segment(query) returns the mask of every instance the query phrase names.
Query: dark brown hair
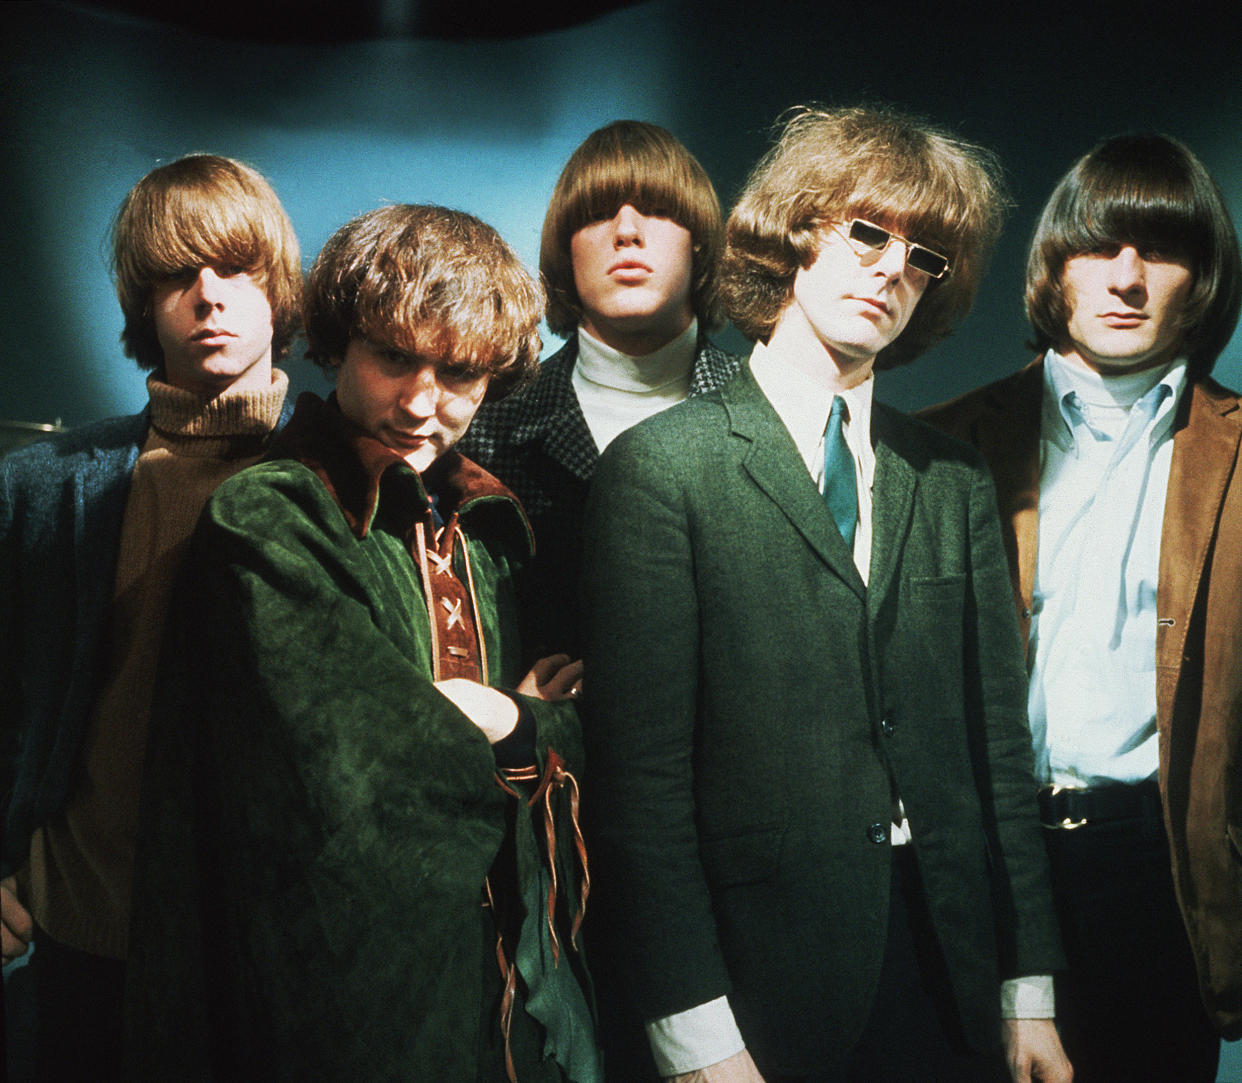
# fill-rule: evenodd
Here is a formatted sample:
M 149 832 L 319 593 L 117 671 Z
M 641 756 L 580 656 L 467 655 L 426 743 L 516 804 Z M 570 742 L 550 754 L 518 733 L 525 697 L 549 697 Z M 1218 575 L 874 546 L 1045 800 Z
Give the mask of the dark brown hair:
M 1066 261 L 1073 256 L 1115 245 L 1128 245 L 1187 261 L 1194 279 L 1181 314 L 1181 351 L 1187 355 L 1192 379 L 1207 375 L 1232 335 L 1242 302 L 1242 267 L 1237 236 L 1220 191 L 1200 160 L 1181 142 L 1159 133 L 1122 135 L 1105 140 L 1077 161 L 1055 188 L 1041 214 L 1028 255 L 1025 297 L 1027 314 L 1035 332 L 1032 345 L 1040 351 L 1063 344 L 1069 319 L 1062 278 Z

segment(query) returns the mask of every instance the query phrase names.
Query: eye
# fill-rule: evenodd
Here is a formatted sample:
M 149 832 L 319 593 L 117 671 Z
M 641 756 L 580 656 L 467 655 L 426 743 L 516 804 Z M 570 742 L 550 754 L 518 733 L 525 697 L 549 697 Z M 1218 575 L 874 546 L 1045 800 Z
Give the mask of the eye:
M 471 366 L 459 365 L 440 365 L 437 370 L 437 375 L 440 382 L 446 386 L 456 389 L 462 388 L 478 380 L 479 375 Z
M 395 368 L 403 368 L 407 367 L 411 364 L 412 358 L 407 354 L 402 351 L 392 347 L 380 347 L 376 351 L 384 362 L 388 365 Z

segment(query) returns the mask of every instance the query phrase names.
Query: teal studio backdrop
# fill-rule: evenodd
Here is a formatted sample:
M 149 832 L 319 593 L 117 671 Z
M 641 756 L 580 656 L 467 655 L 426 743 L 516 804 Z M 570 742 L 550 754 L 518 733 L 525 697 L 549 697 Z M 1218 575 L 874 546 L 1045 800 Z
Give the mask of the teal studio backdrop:
M 586 0 L 569 15 L 546 4 L 366 0 L 272 4 L 226 0 L 178 12 L 174 23 L 137 13 L 154 7 L 132 1 L 118 4 L 6 3 L 0 6 L 0 329 L 0 419 L 78 424 L 143 406 L 143 378 L 118 347 L 121 320 L 106 268 L 106 236 L 112 213 L 129 187 L 152 166 L 188 152 L 211 151 L 244 159 L 271 178 L 299 233 L 306 264 L 337 225 L 386 201 L 439 202 L 473 212 L 496 226 L 533 268 L 544 209 L 560 167 L 587 132 L 619 116 L 650 120 L 670 128 L 701 159 L 728 207 L 781 110 L 799 102 L 889 101 L 996 149 L 1006 166 L 1014 207 L 973 313 L 959 332 L 912 366 L 882 376 L 881 396 L 906 409 L 937 401 L 1015 369 L 1029 358 L 1020 294 L 1026 246 L 1038 208 L 1068 165 L 1102 136 L 1152 128 L 1186 140 L 1218 178 L 1236 221 L 1242 219 L 1242 83 L 1237 79 L 1237 35 L 1180 5 L 1043 2 L 1023 7 L 938 4 L 655 0 L 634 4 Z M 1226 385 L 1242 386 L 1242 338 L 1235 336 L 1215 372 Z M 322 376 L 296 354 L 286 365 L 296 388 L 325 390 Z M 1221 1078 L 1242 1081 L 1242 1058 L 1226 1049 Z M 724 342 L 742 349 L 741 337 L 727 331 Z

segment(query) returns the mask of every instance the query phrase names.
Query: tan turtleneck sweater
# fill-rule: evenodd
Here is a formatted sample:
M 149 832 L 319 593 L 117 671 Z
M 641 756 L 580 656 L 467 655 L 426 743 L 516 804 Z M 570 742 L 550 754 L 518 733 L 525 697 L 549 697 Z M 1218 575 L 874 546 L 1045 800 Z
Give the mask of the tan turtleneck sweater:
M 88 729 L 74 792 L 66 808 L 33 835 L 29 871 L 30 909 L 37 923 L 53 939 L 83 951 L 117 960 L 126 958 L 134 850 L 142 768 L 156 665 L 172 585 L 189 539 L 207 498 L 226 478 L 257 461 L 277 423 L 288 385 L 286 374 L 277 370 L 266 390 L 227 392 L 209 401 L 149 377 L 151 424 L 132 476 L 123 519 L 103 678 Z

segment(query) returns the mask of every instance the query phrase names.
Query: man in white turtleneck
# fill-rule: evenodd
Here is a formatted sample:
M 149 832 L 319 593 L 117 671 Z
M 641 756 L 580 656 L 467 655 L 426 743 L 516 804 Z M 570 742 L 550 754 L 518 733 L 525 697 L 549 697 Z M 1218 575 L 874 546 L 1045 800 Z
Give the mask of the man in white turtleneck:
M 1242 817 L 1236 768 L 1242 748 L 1242 551 L 1241 402 L 1207 375 L 1237 324 L 1242 281 L 1237 238 L 1219 191 L 1201 162 L 1183 145 L 1162 135 L 1107 139 L 1077 162 L 1054 190 L 1037 227 L 1028 263 L 1026 302 L 1042 357 L 1019 373 L 927 412 L 926 419 L 974 443 L 987 457 L 997 485 L 1015 597 L 1027 641 L 1030 722 L 1053 885 L 1069 969 L 1054 980 L 1057 1017 L 1077 1083 L 1117 1080 L 1215 1080 L 1220 1035 L 1242 1036 L 1242 890 L 1237 845 Z
M 721 213 L 716 194 L 703 168 L 667 130 L 643 121 L 617 121 L 592 133 L 573 153 L 558 179 L 543 226 L 540 265 L 549 292 L 548 326 L 568 341 L 542 365 L 537 381 L 523 392 L 482 407 L 458 448 L 506 483 L 522 501 L 536 536 L 536 557 L 523 607 L 523 645 L 532 660 L 551 652 L 580 653 L 578 598 L 583 510 L 588 486 L 601 452 L 621 431 L 686 398 L 721 386 L 736 369 L 739 360 L 710 344 L 705 332 L 723 322 L 717 298 L 717 265 L 722 243 Z
M 242 163 L 212 155 L 193 155 L 159 167 L 141 180 L 123 201 L 114 228 L 114 276 L 125 320 L 122 344 L 148 376 L 148 409 L 133 417 L 113 418 L 30 446 L 4 459 L 0 494 L 0 620 L 7 638 L 0 671 L 0 698 L 6 712 L 4 878 L 0 884 L 5 962 L 35 946 L 26 977 L 36 1005 L 31 1078 L 118 1078 L 121 1068 L 122 1007 L 138 804 L 152 687 L 169 594 L 187 541 L 208 496 L 222 481 L 259 458 L 282 417 L 288 378 L 272 364 L 287 349 L 298 324 L 301 278 L 297 240 L 278 198 L 263 177 Z

